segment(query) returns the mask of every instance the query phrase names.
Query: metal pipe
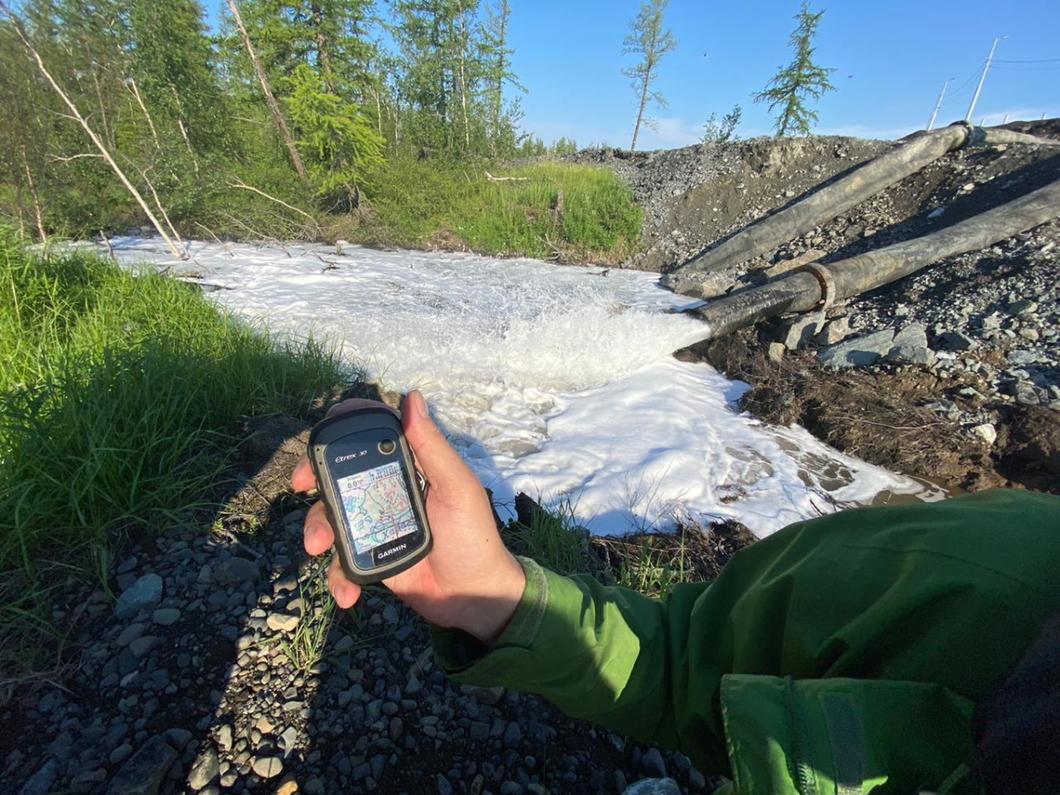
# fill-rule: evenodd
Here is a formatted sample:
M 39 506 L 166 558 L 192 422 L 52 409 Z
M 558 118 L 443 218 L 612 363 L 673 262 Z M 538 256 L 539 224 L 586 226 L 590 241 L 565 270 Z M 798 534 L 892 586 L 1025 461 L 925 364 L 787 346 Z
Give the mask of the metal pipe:
M 829 307 L 833 301 L 844 299 L 892 282 L 948 257 L 984 248 L 1040 225 L 1060 215 L 1060 179 L 1015 200 L 931 234 L 829 264 L 815 263 L 767 285 L 747 290 L 685 312 L 707 323 L 703 339 L 716 338 L 776 315 Z
M 766 216 L 719 245 L 697 256 L 675 271 L 662 277 L 661 284 L 678 293 L 706 298 L 720 294 L 719 284 L 727 280 L 710 279 L 710 274 L 739 265 L 829 220 L 896 183 L 950 151 L 969 145 L 1024 143 L 1055 145 L 1059 142 L 1004 130 L 986 129 L 960 123 L 930 132 L 917 133 L 891 152 L 861 167 L 851 174 L 772 215 Z

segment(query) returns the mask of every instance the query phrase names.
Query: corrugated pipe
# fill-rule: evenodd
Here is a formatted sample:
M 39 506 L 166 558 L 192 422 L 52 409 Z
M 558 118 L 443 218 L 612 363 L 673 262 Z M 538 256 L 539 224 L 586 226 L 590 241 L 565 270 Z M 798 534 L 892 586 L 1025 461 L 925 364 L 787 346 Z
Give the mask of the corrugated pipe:
M 861 167 L 851 174 L 772 215 L 766 216 L 719 245 L 695 257 L 673 272 L 662 277 L 661 284 L 677 293 L 703 298 L 714 297 L 732 284 L 728 279 L 723 286 L 713 285 L 709 279 L 711 274 L 737 266 L 831 220 L 840 214 L 896 183 L 947 153 L 965 146 L 1011 144 L 1060 145 L 1060 142 L 1006 130 L 976 127 L 962 121 L 954 125 L 929 132 L 916 133 L 891 152 Z
M 685 312 L 702 320 L 708 325 L 702 339 L 717 338 L 764 319 L 782 314 L 829 308 L 833 303 L 889 283 L 948 257 L 984 248 L 1040 225 L 1060 215 L 1060 179 L 1020 198 L 928 235 L 828 264 L 812 263 L 770 284 L 744 291 Z

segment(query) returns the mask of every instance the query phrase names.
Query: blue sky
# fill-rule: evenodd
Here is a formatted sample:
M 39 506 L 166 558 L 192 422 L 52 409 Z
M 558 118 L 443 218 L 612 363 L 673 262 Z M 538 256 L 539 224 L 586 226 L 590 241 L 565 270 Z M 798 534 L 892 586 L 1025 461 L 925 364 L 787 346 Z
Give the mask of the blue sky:
M 1055 0 L 985 1 L 835 0 L 811 3 L 812 10 L 826 9 L 816 41 L 818 64 L 836 69 L 831 78 L 838 91 L 826 95 L 818 104 L 818 133 L 894 138 L 925 127 L 944 82 L 952 78 L 937 125 L 964 118 L 982 67 L 994 38 L 1002 35 L 973 118 L 999 124 L 1008 113 L 1013 119 L 1060 115 L 1060 3 Z M 529 93 L 522 95 L 523 127 L 548 142 L 565 135 L 581 144 L 600 143 L 629 147 L 636 110 L 633 91 L 620 69 L 635 62 L 635 56 L 622 54 L 622 41 L 640 0 L 511 0 L 510 36 L 515 70 Z M 678 47 L 662 61 L 656 86 L 669 101 L 669 109 L 650 111 L 659 122 L 659 131 L 642 130 L 637 149 L 668 148 L 696 142 L 711 111 L 721 116 L 738 102 L 744 108 L 741 137 L 772 133 L 767 107 L 750 99 L 791 56 L 788 40 L 801 1 L 671 0 L 664 20 L 678 40 Z M 1048 61 L 1044 63 L 1007 63 L 1003 61 Z

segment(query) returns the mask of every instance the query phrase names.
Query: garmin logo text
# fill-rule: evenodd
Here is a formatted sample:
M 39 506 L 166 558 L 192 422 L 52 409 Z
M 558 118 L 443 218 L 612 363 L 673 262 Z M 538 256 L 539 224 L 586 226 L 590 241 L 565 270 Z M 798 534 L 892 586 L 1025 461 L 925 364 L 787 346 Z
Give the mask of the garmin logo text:
M 367 452 L 367 450 L 347 455 L 339 456 L 335 457 L 334 462 L 337 464 L 364 456 Z
M 387 550 L 379 552 L 376 556 L 377 560 L 382 560 L 406 549 L 408 543 L 404 543 Z

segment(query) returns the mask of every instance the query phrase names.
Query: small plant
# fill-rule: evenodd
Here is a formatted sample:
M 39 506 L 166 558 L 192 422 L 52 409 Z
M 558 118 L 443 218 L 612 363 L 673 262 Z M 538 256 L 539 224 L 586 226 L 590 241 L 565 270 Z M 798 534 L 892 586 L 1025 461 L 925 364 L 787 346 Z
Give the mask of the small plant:
M 621 558 L 614 575 L 617 585 L 631 589 L 648 596 L 665 599 L 675 585 L 696 580 L 695 571 L 689 560 L 685 535 L 687 531 L 682 525 L 676 553 L 665 545 L 660 546 L 653 543 L 653 539 L 663 538 L 661 535 L 643 534 L 637 540 L 635 550 Z
M 586 572 L 588 568 L 589 531 L 579 525 L 574 516 L 574 507 L 568 499 L 553 510 L 546 510 L 535 504 L 530 510 L 529 523 L 515 525 L 514 539 L 520 551 L 555 572 L 563 575 Z
M 325 575 L 328 561 L 322 561 L 311 575 L 306 585 L 300 584 L 299 591 L 302 605 L 300 622 L 291 635 L 280 640 L 280 647 L 296 669 L 303 673 L 307 673 L 322 659 L 328 634 L 334 619 L 335 603 L 328 590 Z

